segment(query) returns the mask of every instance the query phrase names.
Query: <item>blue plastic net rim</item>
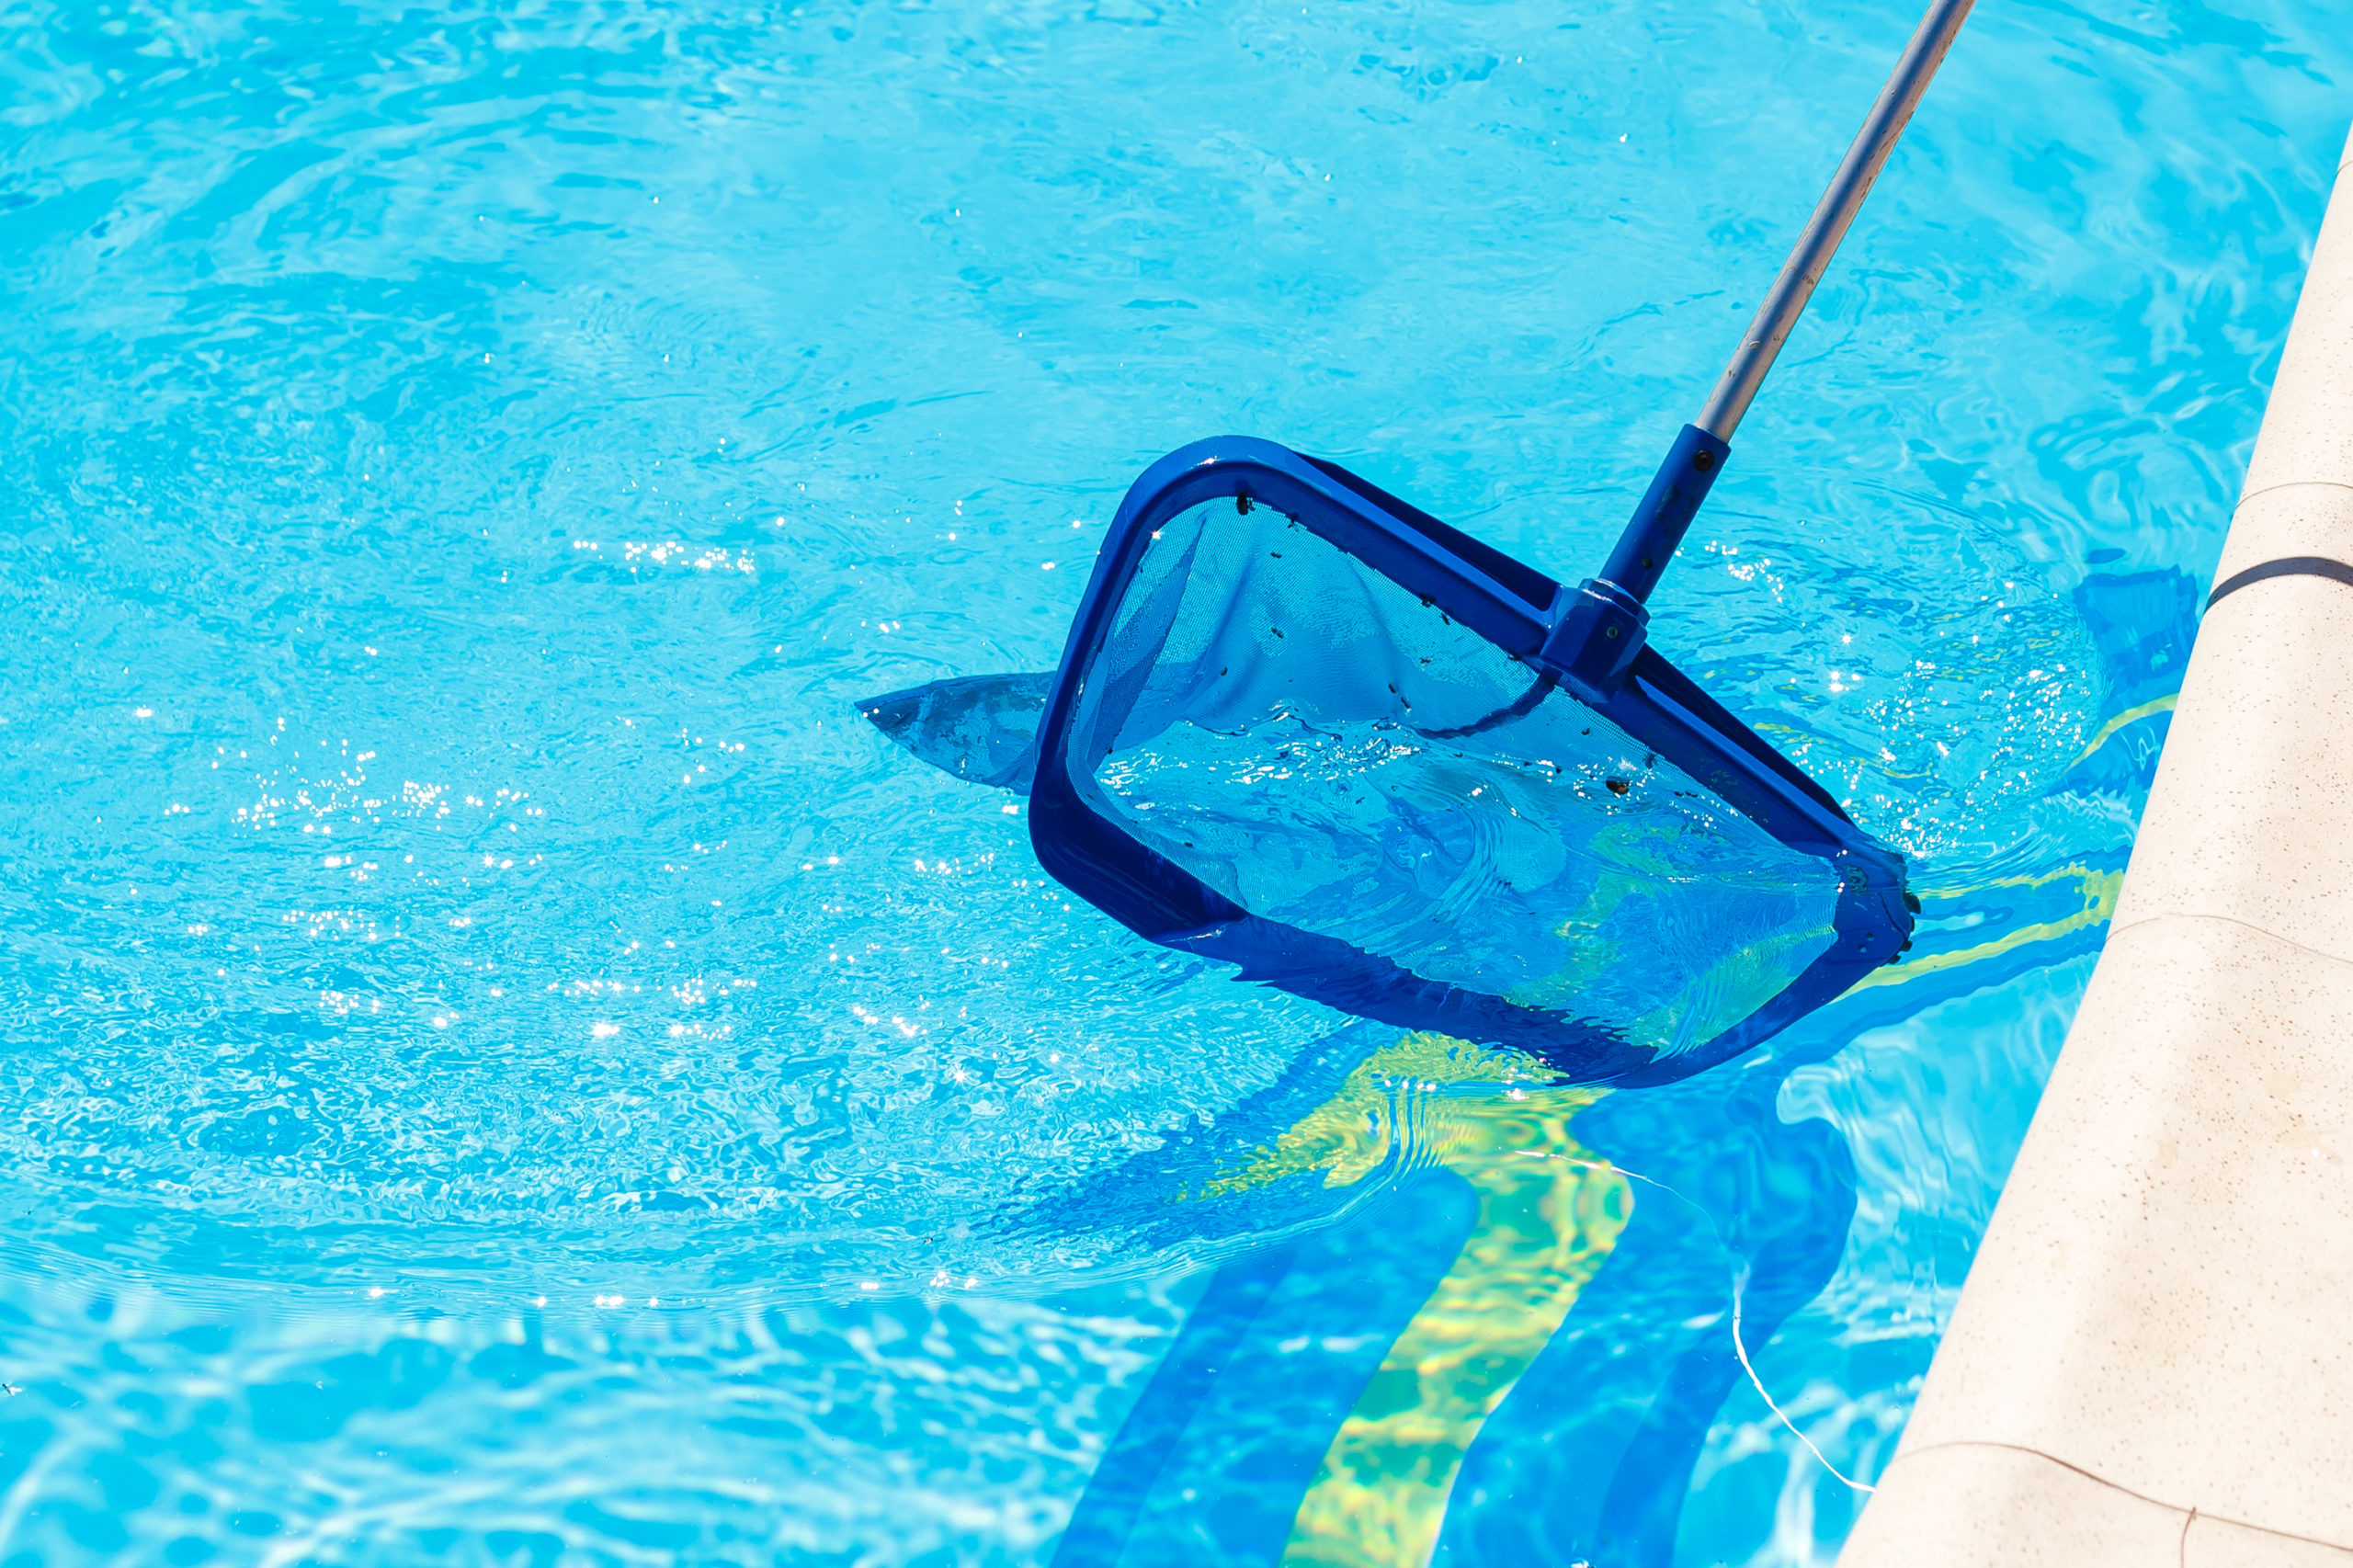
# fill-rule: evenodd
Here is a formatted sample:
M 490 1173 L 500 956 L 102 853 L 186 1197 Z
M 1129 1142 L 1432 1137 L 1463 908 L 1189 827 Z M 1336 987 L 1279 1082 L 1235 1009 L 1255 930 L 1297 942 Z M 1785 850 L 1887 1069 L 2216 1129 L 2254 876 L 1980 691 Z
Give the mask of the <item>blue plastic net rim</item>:
M 1594 1020 L 1432 981 L 1345 942 L 1254 915 L 1154 851 L 1088 804 L 1072 777 L 1071 735 L 1078 701 L 1145 548 L 1164 524 L 1207 501 L 1268 506 L 1528 665 L 1537 694 L 1558 679 L 1540 657 L 1566 597 L 1556 582 L 1329 463 L 1254 437 L 1226 437 L 1191 444 L 1155 461 L 1129 489 L 1096 562 L 1040 722 L 1029 819 L 1032 843 L 1045 869 L 1123 925 L 1155 943 L 1237 964 L 1243 975 L 1367 1017 L 1529 1051 L 1569 1079 L 1631 1085 L 1682 1078 L 1749 1048 L 1837 995 L 1908 943 L 1903 858 L 1859 829 L 1824 790 L 1647 645 L 1636 657 L 1621 689 L 1605 698 L 1562 687 L 1633 739 L 1680 767 L 1784 846 L 1828 863 L 1838 884 L 1830 944 L 1777 995 L 1701 1046 L 1662 1056 Z

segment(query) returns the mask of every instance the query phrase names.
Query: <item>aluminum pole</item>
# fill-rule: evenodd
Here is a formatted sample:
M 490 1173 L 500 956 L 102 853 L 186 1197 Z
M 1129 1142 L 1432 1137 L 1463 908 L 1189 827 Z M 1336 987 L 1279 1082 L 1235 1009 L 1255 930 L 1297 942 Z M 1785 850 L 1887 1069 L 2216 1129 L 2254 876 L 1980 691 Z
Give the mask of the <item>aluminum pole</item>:
M 1696 423 L 1699 428 L 1728 443 L 1827 267 L 1971 9 L 1974 0 L 1935 0 L 1919 26 Z

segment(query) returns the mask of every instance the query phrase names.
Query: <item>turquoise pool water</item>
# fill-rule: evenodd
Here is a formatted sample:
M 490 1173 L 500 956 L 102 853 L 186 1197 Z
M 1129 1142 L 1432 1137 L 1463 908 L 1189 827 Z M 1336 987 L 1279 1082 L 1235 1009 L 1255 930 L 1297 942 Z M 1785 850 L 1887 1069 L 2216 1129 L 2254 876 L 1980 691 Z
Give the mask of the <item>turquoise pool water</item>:
M 922 767 L 858 718 L 855 699 L 943 676 L 1051 665 L 1108 509 L 1142 463 L 1195 436 L 1238 429 L 1320 452 L 1559 574 L 1588 571 L 1711 377 L 1914 20 L 1907 7 L 1536 5 L 0 5 L 0 1563 L 975 1562 L 1375 1561 L 1304 1478 L 1474 1233 L 1511 1137 L 1613 1161 L 1623 1188 L 1580 1187 L 1585 1263 L 1547 1265 L 1565 1316 L 1518 1327 L 1518 1386 L 1468 1443 L 1450 1498 L 1398 1535 L 1448 1563 L 1604 1562 L 1823 1563 L 1895 1439 L 2087 971 L 2343 137 L 2353 42 L 2325 6 L 1990 5 L 1973 20 L 1763 398 L 1659 605 L 1658 641 L 1911 857 L 1927 918 L 1910 962 L 1732 1067 L 1528 1132 L 1500 1079 L 1144 947 L 1041 879 L 1013 799 Z

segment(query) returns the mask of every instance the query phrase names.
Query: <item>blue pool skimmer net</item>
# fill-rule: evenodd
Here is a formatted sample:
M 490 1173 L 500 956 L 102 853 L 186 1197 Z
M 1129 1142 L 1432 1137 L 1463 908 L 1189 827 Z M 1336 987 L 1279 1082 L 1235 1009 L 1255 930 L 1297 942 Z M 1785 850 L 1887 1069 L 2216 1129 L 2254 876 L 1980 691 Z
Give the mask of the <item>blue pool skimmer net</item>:
M 1828 793 L 1648 645 L 1646 601 L 1729 455 L 1729 441 L 1972 3 L 1935 0 L 1697 422 L 1683 427 L 1601 573 L 1572 589 L 1329 462 L 1256 437 L 1219 437 L 1170 452 L 1134 481 L 1112 522 L 1055 673 L 949 680 L 860 702 L 860 711 L 914 752 L 976 781 L 1029 790 L 1034 852 L 1062 884 L 1142 937 L 1355 1015 L 1528 1052 L 1572 1080 L 1634 1085 L 1680 1079 L 1766 1040 L 1907 948 L 1915 912 L 1902 857 L 1857 826 Z

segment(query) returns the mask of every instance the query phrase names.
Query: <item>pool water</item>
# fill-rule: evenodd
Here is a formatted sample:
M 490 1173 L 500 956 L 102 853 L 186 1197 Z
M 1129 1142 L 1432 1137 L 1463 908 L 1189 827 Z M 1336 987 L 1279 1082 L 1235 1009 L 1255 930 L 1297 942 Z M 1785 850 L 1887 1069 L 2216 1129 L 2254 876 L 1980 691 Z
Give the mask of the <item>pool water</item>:
M 1376 1029 L 1136 941 L 1041 876 L 1015 796 L 925 767 L 861 718 L 858 699 L 946 676 L 1051 667 L 1110 507 L 1152 457 L 1226 429 L 1315 450 L 1555 574 L 1587 573 L 1713 375 L 1914 20 L 1906 7 L 1463 5 L 222 5 L 22 0 L 0 9 L 0 1565 L 265 1563 L 1824 1563 L 1893 1447 L 2089 969 L 2342 141 L 2353 40 L 2322 6 L 1992 6 L 1972 21 L 1771 382 L 1656 606 L 1655 641 L 1909 857 L 1925 918 L 1912 955 L 1759 1052 L 1672 1089 L 1594 1097 L 1442 1040 Z

